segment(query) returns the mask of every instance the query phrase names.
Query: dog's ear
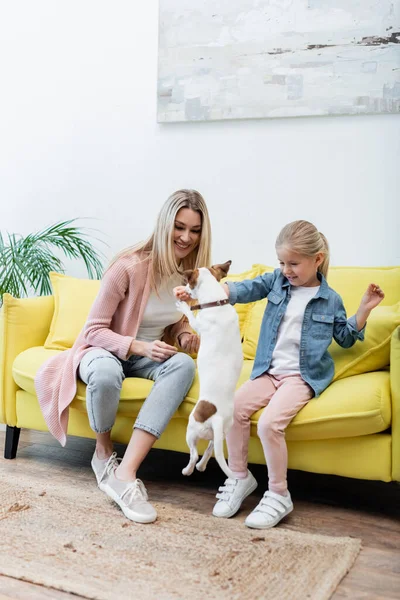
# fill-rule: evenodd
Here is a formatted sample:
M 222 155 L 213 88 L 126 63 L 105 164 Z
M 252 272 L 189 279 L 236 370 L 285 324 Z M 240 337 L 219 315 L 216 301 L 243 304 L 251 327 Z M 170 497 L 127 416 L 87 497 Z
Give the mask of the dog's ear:
M 196 286 L 199 274 L 198 268 L 194 270 L 186 270 L 182 272 L 182 275 L 184 279 L 184 283 L 187 284 L 192 288 Z
M 232 261 L 230 260 L 222 264 L 217 264 L 212 266 L 210 270 L 216 279 L 219 281 L 228 274 L 229 269 L 232 263 Z

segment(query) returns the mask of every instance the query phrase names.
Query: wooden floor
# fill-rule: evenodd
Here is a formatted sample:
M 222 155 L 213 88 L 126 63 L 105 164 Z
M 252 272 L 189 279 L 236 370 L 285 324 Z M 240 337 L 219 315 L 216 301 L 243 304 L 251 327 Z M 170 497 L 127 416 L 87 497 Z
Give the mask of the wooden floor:
M 362 539 L 362 550 L 349 574 L 344 578 L 334 595 L 333 600 L 348 599 L 389 600 L 400 599 L 400 485 L 369 482 L 290 471 L 289 476 L 289 486 L 296 509 L 279 527 L 298 531 L 337 536 L 354 536 Z M 225 478 L 213 459 L 205 473 L 196 473 L 189 479 L 183 477 L 180 473 L 187 460 L 187 455 L 157 450 L 153 450 L 142 467 L 139 476 L 145 481 L 151 498 L 152 489 L 163 488 L 165 494 L 186 495 L 191 491 L 198 504 L 200 497 L 212 497 Z M 16 461 L 19 461 L 19 468 L 26 468 L 32 473 L 39 464 L 48 466 L 50 478 L 52 469 L 59 474 L 63 465 L 73 468 L 79 476 L 94 477 L 89 466 L 94 447 L 93 440 L 70 437 L 64 449 L 48 434 L 36 432 L 22 431 Z M 79 600 L 79 596 L 60 592 L 0 575 L 0 600 L 44 600 Z M 259 489 L 245 501 L 244 510 L 249 511 L 254 507 L 264 490 L 265 467 L 255 466 L 251 469 L 260 484 Z M 11 470 L 16 462 L 0 458 L 0 470 Z M 0 449 L 4 447 L 5 432 L 0 431 Z M 123 453 L 123 446 L 116 446 L 119 456 Z

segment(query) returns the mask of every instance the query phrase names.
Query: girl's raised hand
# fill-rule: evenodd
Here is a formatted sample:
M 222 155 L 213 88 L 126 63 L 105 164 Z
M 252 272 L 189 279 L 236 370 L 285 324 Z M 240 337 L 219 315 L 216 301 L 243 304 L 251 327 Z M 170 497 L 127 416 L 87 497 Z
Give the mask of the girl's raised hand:
M 173 292 L 176 298 L 182 301 L 186 301 L 190 299 L 190 296 L 187 291 L 185 286 L 178 286 L 174 288 L 173 287 Z
M 384 293 L 380 287 L 375 284 L 371 283 L 368 287 L 361 300 L 360 307 L 370 311 L 378 305 L 384 298 Z

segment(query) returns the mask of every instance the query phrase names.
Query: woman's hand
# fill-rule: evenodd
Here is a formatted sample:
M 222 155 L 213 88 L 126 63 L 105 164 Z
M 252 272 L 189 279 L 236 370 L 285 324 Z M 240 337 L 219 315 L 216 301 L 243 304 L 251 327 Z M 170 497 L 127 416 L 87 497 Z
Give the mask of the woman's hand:
M 200 343 L 200 339 L 198 335 L 186 332 L 179 335 L 179 344 L 182 349 L 189 354 L 193 354 L 198 352 Z
M 146 342 L 142 341 L 134 340 L 131 345 L 130 350 L 130 354 L 134 354 L 138 356 L 143 356 L 148 358 L 156 362 L 163 362 L 169 358 L 177 353 L 177 349 L 175 347 L 165 343 L 165 342 L 158 340 L 151 342 Z
M 187 301 L 191 298 L 187 291 L 185 286 L 176 286 L 178 287 L 173 288 L 173 292 L 176 298 L 182 301 Z

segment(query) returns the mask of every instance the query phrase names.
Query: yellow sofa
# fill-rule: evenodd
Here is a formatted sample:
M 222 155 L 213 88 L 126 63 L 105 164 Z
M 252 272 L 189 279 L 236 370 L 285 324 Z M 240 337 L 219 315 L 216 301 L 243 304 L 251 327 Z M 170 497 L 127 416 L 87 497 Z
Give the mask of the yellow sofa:
M 379 284 L 385 291 L 385 301 L 371 314 L 367 327 L 365 341 L 348 350 L 342 350 L 334 342 L 330 348 L 335 361 L 335 379 L 319 398 L 314 398 L 296 417 L 287 429 L 289 468 L 369 480 L 400 481 L 400 267 L 346 268 L 337 267 L 330 270 L 328 281 L 342 296 L 349 315 L 355 312 L 362 294 L 370 281 Z M 49 357 L 71 346 L 85 320 L 90 306 L 98 290 L 99 282 L 52 274 L 53 296 L 17 300 L 5 293 L 1 312 L 0 333 L 0 422 L 7 424 L 5 458 L 15 458 L 20 428 L 46 431 L 46 426 L 35 394 L 34 377 L 41 364 Z M 152 382 L 135 378 L 124 380 L 117 419 L 112 434 L 115 441 L 128 443 L 133 424 L 142 403 L 152 386 Z M 244 364 L 239 384 L 247 380 L 251 372 L 265 300 L 251 304 L 237 306 L 243 342 Z M 188 416 L 198 397 L 198 381 L 196 377 L 190 392 L 155 447 L 188 453 L 185 437 Z M 85 437 L 95 437 L 89 426 L 85 404 L 85 385 L 79 382 L 76 396 L 70 408 L 69 434 Z M 253 416 L 249 458 L 251 463 L 264 464 L 264 456 L 256 433 L 257 413 Z M 273 268 L 257 264 L 243 274 L 227 276 L 231 281 L 252 278 Z

